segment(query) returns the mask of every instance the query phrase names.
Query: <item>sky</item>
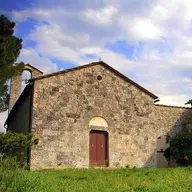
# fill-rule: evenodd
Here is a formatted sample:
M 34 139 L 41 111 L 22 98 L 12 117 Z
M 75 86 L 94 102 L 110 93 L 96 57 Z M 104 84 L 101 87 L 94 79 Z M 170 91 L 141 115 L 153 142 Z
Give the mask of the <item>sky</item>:
M 14 35 L 23 39 L 23 46 L 18 61 L 23 61 L 31 64 L 43 71 L 45 74 L 81 65 L 100 60 L 102 60 L 150 91 L 160 97 L 160 104 L 183 106 L 185 102 L 191 99 L 192 91 L 192 4 L 192 0 L 104 0 L 19 0 L 15 1 L 9 0 L 0 0 L 0 12 L 16 23 L 15 31 Z M 2 129 L 7 113 L 0 113 L 0 128 Z

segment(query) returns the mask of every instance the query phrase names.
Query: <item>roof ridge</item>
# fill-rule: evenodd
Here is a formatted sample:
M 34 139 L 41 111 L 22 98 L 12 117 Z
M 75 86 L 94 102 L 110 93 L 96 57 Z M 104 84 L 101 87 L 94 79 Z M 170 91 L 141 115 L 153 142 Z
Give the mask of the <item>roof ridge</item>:
M 172 105 L 159 104 L 155 104 L 155 106 L 169 107 L 176 108 L 181 108 L 188 109 L 192 109 L 191 107 L 178 106 Z
M 102 61 L 97 61 L 99 62 L 92 62 L 87 64 L 81 65 L 71 68 L 66 69 L 59 71 L 47 74 L 33 78 L 28 81 L 32 81 L 41 79 L 57 75 L 68 72 L 68 71 L 72 71 L 88 67 L 89 66 L 93 66 L 99 64 L 101 64 Z

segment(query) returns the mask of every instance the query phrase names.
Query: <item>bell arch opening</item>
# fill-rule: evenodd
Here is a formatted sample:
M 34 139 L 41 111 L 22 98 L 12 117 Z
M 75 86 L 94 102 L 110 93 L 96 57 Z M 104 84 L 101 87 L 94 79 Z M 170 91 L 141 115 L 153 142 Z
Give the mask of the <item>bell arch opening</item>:
M 22 78 L 21 89 L 21 93 L 23 91 L 26 85 L 28 80 L 32 78 L 32 74 L 31 70 L 27 69 L 24 69 L 23 73 L 22 71 Z

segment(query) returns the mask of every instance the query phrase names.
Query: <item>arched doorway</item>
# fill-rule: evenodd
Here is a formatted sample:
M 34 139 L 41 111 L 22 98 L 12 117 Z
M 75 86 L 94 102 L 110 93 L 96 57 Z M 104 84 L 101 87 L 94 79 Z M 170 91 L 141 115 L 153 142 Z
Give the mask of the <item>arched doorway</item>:
M 104 166 L 108 166 L 108 133 L 105 131 L 94 130 L 90 131 L 90 160 L 89 158 L 90 165 L 91 167 Z
M 89 161 L 90 167 L 108 166 L 109 162 L 108 153 L 108 132 L 104 130 L 106 130 L 108 126 L 108 125 L 107 121 L 104 118 L 100 117 L 96 117 L 92 118 L 89 124 L 89 125 L 92 130 L 91 130 L 89 135 L 90 139 L 89 144 Z M 95 129 L 92 129 L 93 128 Z

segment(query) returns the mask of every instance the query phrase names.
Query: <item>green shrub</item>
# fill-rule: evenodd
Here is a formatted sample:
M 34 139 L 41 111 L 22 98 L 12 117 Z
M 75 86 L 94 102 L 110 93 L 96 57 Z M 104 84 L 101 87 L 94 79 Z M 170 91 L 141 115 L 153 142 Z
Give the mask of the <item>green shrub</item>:
M 17 161 L 18 160 L 23 163 L 27 162 L 26 161 L 26 157 L 27 149 L 31 146 L 38 143 L 38 139 L 34 138 L 33 139 L 33 135 L 29 133 L 14 133 L 9 131 L 6 133 L 0 133 L 0 154 L 3 158 L 10 157 L 17 157 Z
M 165 150 L 164 155 L 168 161 L 173 161 L 173 163 L 179 166 L 187 166 L 188 164 L 192 159 L 192 151 L 191 153 L 192 147 L 192 133 L 179 133 L 173 137 L 167 136 L 167 143 L 169 143 L 170 147 Z

